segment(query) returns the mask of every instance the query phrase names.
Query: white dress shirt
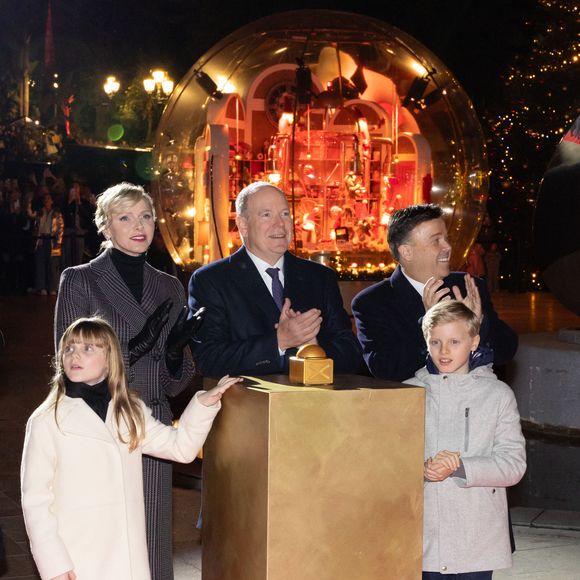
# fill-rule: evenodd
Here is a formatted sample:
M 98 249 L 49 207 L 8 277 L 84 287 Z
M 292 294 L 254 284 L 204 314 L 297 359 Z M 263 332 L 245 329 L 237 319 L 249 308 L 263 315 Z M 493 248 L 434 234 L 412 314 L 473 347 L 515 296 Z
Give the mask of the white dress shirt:
M 284 286 L 284 256 L 282 255 L 280 259 L 273 265 L 271 265 L 265 261 L 250 252 L 246 246 L 246 252 L 256 267 L 270 294 L 273 296 L 272 284 L 273 282 L 272 277 L 265 270 L 269 268 L 279 268 L 278 276 L 283 288 Z M 278 349 L 280 356 L 284 356 L 286 351 L 279 348 Z
M 424 289 L 425 287 L 425 283 L 418 282 L 407 275 L 402 267 L 401 268 L 402 273 L 405 277 L 422 298 L 423 298 Z
M 273 265 L 271 265 L 265 261 L 250 252 L 246 246 L 246 252 L 258 270 L 258 271 L 270 293 L 273 297 L 272 282 L 272 277 L 265 270 L 269 268 L 279 268 L 279 278 L 282 285 L 284 287 L 284 255 Z

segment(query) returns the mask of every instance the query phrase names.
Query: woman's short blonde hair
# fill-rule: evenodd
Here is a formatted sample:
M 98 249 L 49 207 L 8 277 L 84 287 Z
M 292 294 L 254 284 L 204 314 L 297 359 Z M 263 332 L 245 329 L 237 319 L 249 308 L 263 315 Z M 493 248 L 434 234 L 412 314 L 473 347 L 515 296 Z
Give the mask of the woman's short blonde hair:
M 155 221 L 156 219 L 155 210 L 153 200 L 149 194 L 141 186 L 126 182 L 122 182 L 107 189 L 97 197 L 97 206 L 94 220 L 97 227 L 98 233 L 102 234 L 105 229 L 109 226 L 111 220 L 112 214 L 122 210 L 127 207 L 134 205 L 144 199 L 149 206 Z M 108 247 L 112 242 L 105 242 L 103 246 Z
M 462 321 L 466 323 L 469 335 L 473 337 L 479 334 L 480 328 L 480 322 L 478 316 L 462 302 L 452 299 L 437 303 L 429 309 L 423 317 L 422 326 L 423 336 L 427 339 L 433 328 L 440 325 L 458 321 Z

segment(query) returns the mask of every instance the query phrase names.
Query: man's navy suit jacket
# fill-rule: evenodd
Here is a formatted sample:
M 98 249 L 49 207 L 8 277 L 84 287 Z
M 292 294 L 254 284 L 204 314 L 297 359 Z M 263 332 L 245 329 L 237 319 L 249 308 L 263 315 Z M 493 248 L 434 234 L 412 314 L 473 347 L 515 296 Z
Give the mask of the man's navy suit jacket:
M 421 322 L 425 312 L 422 298 L 402 273 L 399 265 L 390 277 L 365 289 L 356 296 L 352 303 L 352 311 L 356 321 L 358 336 L 368 368 L 375 377 L 385 379 L 401 381 L 413 377 L 416 371 L 425 365 L 427 350 L 421 327 Z M 484 316 L 480 332 L 481 344 L 494 349 L 494 364 L 504 364 L 513 358 L 517 349 L 518 341 L 517 335 L 507 324 L 500 320 L 494 309 L 485 282 L 478 278 L 474 278 L 480 294 Z M 465 274 L 461 272 L 451 272 L 444 280 L 444 287 L 458 286 L 464 296 L 466 292 L 464 278 Z
M 203 305 L 206 309 L 205 319 L 197 334 L 193 349 L 197 364 L 204 375 L 217 377 L 226 374 L 239 374 L 260 375 L 288 372 L 288 361 L 297 349 L 288 349 L 282 357 L 279 353 L 275 325 L 280 317 L 280 312 L 253 262 L 243 246 L 231 256 L 205 266 L 194 272 L 189 282 L 189 305 L 191 313 Z M 290 298 L 292 310 L 304 312 L 312 308 L 321 309 L 322 323 L 317 340 L 333 361 L 336 373 L 356 373 L 362 364 L 361 348 L 352 330 L 351 322 L 344 308 L 335 274 L 332 270 L 317 263 L 302 259 L 286 252 L 284 259 L 284 296 Z

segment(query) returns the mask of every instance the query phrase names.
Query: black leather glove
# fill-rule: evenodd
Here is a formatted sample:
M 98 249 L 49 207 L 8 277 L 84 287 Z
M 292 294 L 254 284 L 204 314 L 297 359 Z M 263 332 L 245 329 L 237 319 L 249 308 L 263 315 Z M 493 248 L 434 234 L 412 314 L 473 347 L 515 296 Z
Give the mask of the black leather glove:
M 164 326 L 167 322 L 169 318 L 169 313 L 173 305 L 172 300 L 168 298 L 160 305 L 156 309 L 148 318 L 141 331 L 133 338 L 128 342 L 129 356 L 129 364 L 132 365 L 153 348 Z
M 205 310 L 204 306 L 196 311 L 191 318 L 187 319 L 188 311 L 187 306 L 184 306 L 171 330 L 166 342 L 166 347 L 165 360 L 167 368 L 172 375 L 176 376 L 183 362 L 183 350 L 192 339 L 203 321 Z

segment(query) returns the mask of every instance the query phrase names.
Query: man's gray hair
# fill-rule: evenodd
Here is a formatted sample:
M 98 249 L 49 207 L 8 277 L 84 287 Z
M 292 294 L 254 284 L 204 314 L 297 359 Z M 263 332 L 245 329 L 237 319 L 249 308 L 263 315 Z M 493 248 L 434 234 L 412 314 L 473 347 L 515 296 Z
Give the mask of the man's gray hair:
M 248 202 L 252 195 L 264 188 L 270 188 L 276 190 L 285 198 L 285 194 L 283 190 L 275 186 L 268 182 L 262 181 L 258 181 L 250 184 L 242 189 L 237 196 L 235 202 L 236 212 L 238 216 L 245 216 L 247 209 Z

